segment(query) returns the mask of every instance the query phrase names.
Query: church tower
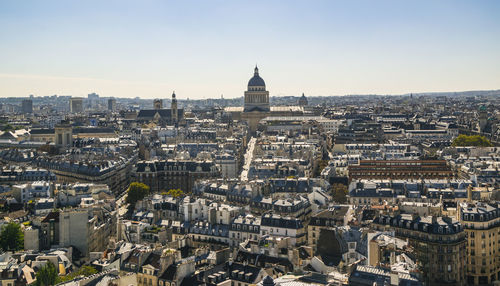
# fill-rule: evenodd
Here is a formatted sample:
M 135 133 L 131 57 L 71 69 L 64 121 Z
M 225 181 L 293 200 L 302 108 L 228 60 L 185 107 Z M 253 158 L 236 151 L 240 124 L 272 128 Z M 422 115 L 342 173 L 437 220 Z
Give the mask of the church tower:
M 172 95 L 171 106 L 171 114 L 172 122 L 175 126 L 178 122 L 178 109 L 176 96 L 174 91 Z
M 163 103 L 161 99 L 155 99 L 153 103 L 155 111 L 156 110 L 163 109 Z
M 264 112 L 270 112 L 269 97 L 269 93 L 266 89 L 265 83 L 263 79 L 259 75 L 259 71 L 257 65 L 254 70 L 254 76 L 249 80 L 248 85 L 247 91 L 244 92 L 244 100 L 245 98 L 244 107 L 244 112 L 251 112 L 255 111 Z

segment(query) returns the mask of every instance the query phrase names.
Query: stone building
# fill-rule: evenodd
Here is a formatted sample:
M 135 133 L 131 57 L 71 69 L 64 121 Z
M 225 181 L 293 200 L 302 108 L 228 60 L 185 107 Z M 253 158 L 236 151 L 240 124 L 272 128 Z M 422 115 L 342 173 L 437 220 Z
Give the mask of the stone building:
M 69 99 L 69 105 L 70 113 L 79 113 L 83 112 L 83 98 L 79 97 L 73 97 Z
M 408 239 L 410 246 L 414 248 L 417 262 L 423 271 L 424 277 L 424 282 L 428 285 L 467 285 L 466 276 L 466 248 L 467 240 L 465 231 L 461 224 L 455 219 L 448 217 L 439 217 L 433 216 L 423 217 L 403 214 L 405 215 L 389 216 L 384 215 L 376 218 L 373 222 L 373 227 L 380 231 L 394 231 L 397 238 Z
M 261 217 L 255 217 L 252 215 L 240 215 L 231 222 L 229 230 L 229 236 L 232 246 L 236 246 L 240 243 L 248 239 L 257 241 L 260 236 L 260 229 Z
M 347 218 L 349 210 L 349 207 L 343 206 L 339 206 L 326 210 L 324 210 L 312 216 L 307 227 L 307 241 L 309 246 L 313 247 L 314 250 L 316 250 L 319 237 L 322 229 L 332 229 L 339 226 L 347 225 Z
M 232 115 L 233 120 L 241 120 L 246 121 L 251 131 L 254 132 L 257 130 L 259 121 L 269 116 L 296 116 L 303 115 L 303 106 L 279 106 L 271 107 L 269 101 L 269 93 L 266 89 L 265 81 L 260 76 L 258 67 L 255 67 L 254 72 L 254 76 L 249 80 L 247 89 L 244 93 L 244 107 L 226 107 L 224 111 Z
M 385 179 L 389 178 L 394 179 L 443 179 L 450 178 L 454 175 L 452 171 L 445 160 L 360 160 L 359 165 L 352 165 L 348 167 L 349 173 L 349 180 L 358 179 Z
M 56 125 L 54 133 L 55 141 L 56 146 L 63 146 L 67 147 L 72 145 L 73 139 L 73 135 L 72 133 L 73 129 L 71 125 L 69 124 L 58 124 L 60 125 Z
M 172 95 L 171 105 L 170 109 L 163 108 L 163 104 L 160 99 L 154 100 L 154 109 L 146 109 L 140 110 L 137 116 L 137 121 L 142 122 L 155 122 L 162 125 L 176 125 L 183 122 L 184 116 L 184 109 L 179 109 L 178 106 L 175 91 Z
M 306 106 L 308 105 L 308 101 L 303 92 L 302 95 L 299 100 L 298 103 L 299 106 Z
M 457 206 L 458 210 L 457 215 L 459 220 L 464 227 L 467 234 L 467 285 L 482 285 L 491 284 L 495 281 L 500 279 L 500 210 L 497 204 L 488 204 L 482 203 L 470 204 L 465 203 Z
M 299 246 L 305 244 L 307 239 L 306 232 L 301 220 L 296 218 L 284 217 L 271 213 L 266 213 L 261 218 L 261 236 L 268 235 L 274 237 L 289 237 L 293 245 Z
M 184 192 L 187 193 L 192 191 L 195 181 L 200 179 L 209 178 L 220 176 L 220 172 L 213 161 L 176 160 L 175 160 L 165 160 L 161 161 L 142 161 L 136 164 L 136 169 L 137 179 L 150 187 L 152 192 L 167 191 L 171 189 L 180 189 Z

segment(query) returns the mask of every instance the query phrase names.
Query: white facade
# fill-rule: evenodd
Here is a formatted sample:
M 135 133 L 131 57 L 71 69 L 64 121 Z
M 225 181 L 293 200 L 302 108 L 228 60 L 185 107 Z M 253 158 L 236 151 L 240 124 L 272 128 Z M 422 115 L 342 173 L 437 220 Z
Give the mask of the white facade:
M 321 126 L 325 132 L 329 133 L 337 133 L 340 125 L 341 125 L 345 122 L 344 120 L 326 119 L 319 119 L 321 120 L 317 120 L 317 121 Z
M 220 168 L 222 176 L 226 178 L 236 178 L 238 174 L 237 173 L 237 161 L 235 157 L 231 155 L 227 154 L 222 155 L 216 156 L 216 163 Z
M 25 203 L 31 200 L 38 198 L 46 198 L 50 197 L 50 190 L 51 188 L 49 183 L 45 181 L 39 181 L 35 182 L 26 184 L 14 185 L 12 188 L 16 200 L 21 203 Z
M 184 217 L 184 221 L 203 220 L 207 220 L 208 218 L 209 207 L 205 199 L 197 199 L 192 202 L 190 202 L 190 198 L 189 196 L 184 199 L 182 206 Z

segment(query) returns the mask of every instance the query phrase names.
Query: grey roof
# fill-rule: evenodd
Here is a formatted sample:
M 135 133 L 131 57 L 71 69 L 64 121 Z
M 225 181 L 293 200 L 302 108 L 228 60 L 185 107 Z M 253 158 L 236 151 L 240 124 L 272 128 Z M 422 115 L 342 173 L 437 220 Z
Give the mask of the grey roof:
M 161 118 L 165 119 L 169 119 L 172 117 L 171 110 L 172 109 L 142 109 L 144 110 L 140 110 L 137 116 L 138 119 L 150 119 L 154 117 L 157 112 Z M 179 119 L 183 118 L 184 116 L 184 109 L 178 109 L 178 115 Z
M 249 88 L 251 86 L 265 86 L 265 82 L 264 81 L 259 75 L 258 69 L 256 66 L 255 69 L 254 76 L 249 80 L 248 84 Z
M 386 215 L 382 215 L 374 219 L 374 224 L 383 225 L 414 230 L 421 232 L 443 235 L 449 235 L 458 233 L 463 232 L 463 228 L 461 224 L 455 218 L 437 217 L 433 218 L 432 216 L 422 217 L 417 217 L 413 218 L 412 215 L 404 214 L 393 217 Z
M 211 161 L 201 162 L 203 161 L 183 160 L 165 160 L 161 161 L 141 161 L 136 164 L 136 172 L 145 172 L 147 166 L 151 172 L 164 171 L 170 170 L 175 171 L 180 171 L 199 172 L 197 171 L 206 172 L 210 172 L 215 163 Z M 202 170 L 197 170 L 199 166 Z
M 264 226 L 283 227 L 281 228 L 298 229 L 303 228 L 303 224 L 302 224 L 301 220 L 295 218 L 283 217 L 280 216 L 275 214 L 269 213 L 265 214 L 261 217 L 261 225 Z
M 55 129 L 51 128 L 53 129 L 47 128 L 40 128 L 38 129 L 31 129 L 30 133 L 33 134 L 40 134 L 38 135 L 47 134 L 53 134 L 55 133 Z

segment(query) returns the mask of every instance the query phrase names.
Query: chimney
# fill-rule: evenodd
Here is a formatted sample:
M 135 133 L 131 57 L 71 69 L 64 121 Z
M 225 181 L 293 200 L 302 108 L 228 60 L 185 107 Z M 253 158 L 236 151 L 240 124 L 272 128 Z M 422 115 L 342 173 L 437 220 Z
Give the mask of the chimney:
M 467 189 L 467 202 L 470 203 L 472 202 L 472 187 L 470 184 Z
M 390 264 L 393 265 L 396 263 L 396 258 L 395 251 L 391 251 L 390 256 Z
M 437 216 L 436 215 L 432 215 L 432 224 L 436 224 L 437 222 Z
M 399 276 L 397 272 L 391 272 L 390 275 L 390 285 L 397 285 L 395 286 L 399 285 Z

